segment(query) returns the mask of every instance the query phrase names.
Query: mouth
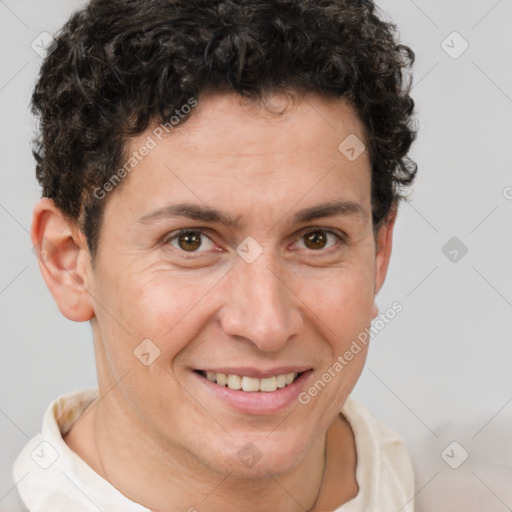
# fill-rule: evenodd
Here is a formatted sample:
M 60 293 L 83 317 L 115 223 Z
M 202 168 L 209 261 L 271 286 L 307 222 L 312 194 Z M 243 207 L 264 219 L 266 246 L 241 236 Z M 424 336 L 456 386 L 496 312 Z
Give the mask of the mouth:
M 221 387 L 226 387 L 235 391 L 240 391 L 248 393 L 272 393 L 291 385 L 307 370 L 277 373 L 272 375 L 258 377 L 253 371 L 249 372 L 247 371 L 235 373 L 226 373 L 214 371 L 200 370 L 194 370 L 194 372 L 207 379 L 208 381 Z
M 313 375 L 313 369 L 309 366 L 296 366 L 289 365 L 265 369 L 247 366 L 241 367 L 190 368 L 195 388 L 207 401 L 212 400 L 218 401 L 230 410 L 245 414 L 256 415 L 272 415 L 286 410 L 294 405 L 298 404 L 298 396 L 309 383 Z

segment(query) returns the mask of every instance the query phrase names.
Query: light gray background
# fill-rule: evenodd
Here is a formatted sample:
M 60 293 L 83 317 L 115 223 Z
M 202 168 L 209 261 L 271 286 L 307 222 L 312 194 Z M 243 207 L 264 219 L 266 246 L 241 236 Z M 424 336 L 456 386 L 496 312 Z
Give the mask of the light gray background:
M 512 339 L 512 199 L 512 149 L 512 1 L 384 0 L 378 4 L 398 24 L 402 40 L 416 51 L 414 96 L 420 116 L 420 133 L 411 155 L 419 163 L 419 173 L 409 202 L 402 205 L 397 223 L 394 249 L 387 281 L 377 300 L 382 312 L 398 299 L 405 308 L 373 341 L 367 366 L 353 394 L 377 417 L 400 433 L 408 444 L 416 470 L 417 511 L 458 510 L 496 512 L 512 510 Z M 53 34 L 81 2 L 74 0 L 0 0 L 0 143 L 1 185 L 0 208 L 1 249 L 0 282 L 1 319 L 0 420 L 0 511 L 20 510 L 9 469 L 24 444 L 40 430 L 42 416 L 49 403 L 62 394 L 96 384 L 90 325 L 73 323 L 61 316 L 39 272 L 28 234 L 33 206 L 40 196 L 30 146 L 34 122 L 27 108 L 41 58 L 31 49 L 31 43 L 43 30 Z M 470 456 L 458 469 L 451 469 L 440 455 L 452 441 L 456 441 Z M 468 247 L 468 253 L 454 263 L 441 250 L 455 236 Z M 457 59 L 450 57 L 461 50 L 463 42 L 458 35 L 447 37 L 456 30 L 470 45 Z M 459 447 L 449 454 L 454 461 L 462 453 Z

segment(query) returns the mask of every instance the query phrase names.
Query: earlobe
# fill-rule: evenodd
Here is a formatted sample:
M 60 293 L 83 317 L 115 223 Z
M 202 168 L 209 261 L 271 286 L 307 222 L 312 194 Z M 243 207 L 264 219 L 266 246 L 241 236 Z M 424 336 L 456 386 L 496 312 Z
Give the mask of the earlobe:
M 394 205 L 385 221 L 378 231 L 376 252 L 375 267 L 375 289 L 374 296 L 378 293 L 384 283 L 386 277 L 392 250 L 393 232 L 397 214 L 397 205 Z
M 79 231 L 68 223 L 64 215 L 55 205 L 51 199 L 43 198 L 38 202 L 34 208 L 30 235 L 41 273 L 62 314 L 72 321 L 86 321 L 91 319 L 94 315 L 88 290 L 87 266 L 90 260 L 84 237 Z

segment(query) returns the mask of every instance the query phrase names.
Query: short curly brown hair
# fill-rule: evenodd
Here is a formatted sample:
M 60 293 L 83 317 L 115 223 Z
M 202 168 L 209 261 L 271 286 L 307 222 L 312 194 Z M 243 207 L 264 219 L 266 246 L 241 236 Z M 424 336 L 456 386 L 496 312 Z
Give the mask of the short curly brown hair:
M 409 94 L 411 85 L 407 72 L 415 60 L 413 50 L 397 41 L 395 25 L 378 17 L 375 6 L 371 0 L 92 0 L 88 5 L 74 13 L 56 36 L 56 48 L 44 60 L 32 98 L 32 112 L 39 116 L 40 128 L 33 151 L 36 161 L 36 176 L 42 187 L 42 196 L 51 198 L 68 219 L 80 226 L 85 235 L 93 262 L 97 251 L 104 204 L 92 192 L 107 181 L 123 162 L 128 138 L 143 132 L 153 123 L 164 122 L 192 97 L 198 98 L 204 90 L 232 91 L 251 99 L 261 99 L 274 92 L 314 92 L 349 100 L 364 123 L 372 170 L 372 214 L 374 228 L 386 219 L 392 206 L 403 198 L 402 190 L 414 180 L 417 165 L 406 156 L 416 135 L 412 118 L 414 103 Z

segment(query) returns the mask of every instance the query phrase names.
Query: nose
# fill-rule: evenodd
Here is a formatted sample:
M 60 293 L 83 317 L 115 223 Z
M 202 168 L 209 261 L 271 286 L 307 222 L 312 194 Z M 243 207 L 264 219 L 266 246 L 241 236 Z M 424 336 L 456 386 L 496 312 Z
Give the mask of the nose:
M 291 284 L 287 282 L 285 274 L 270 264 L 269 258 L 262 255 L 255 261 L 250 264 L 241 259 L 237 261 L 229 276 L 229 282 L 225 285 L 230 292 L 226 301 L 220 312 L 220 323 L 223 330 L 227 335 L 248 340 L 254 344 L 262 351 L 277 351 L 283 348 L 292 337 L 300 332 L 303 326 L 303 319 L 298 306 L 300 300 L 294 295 Z

